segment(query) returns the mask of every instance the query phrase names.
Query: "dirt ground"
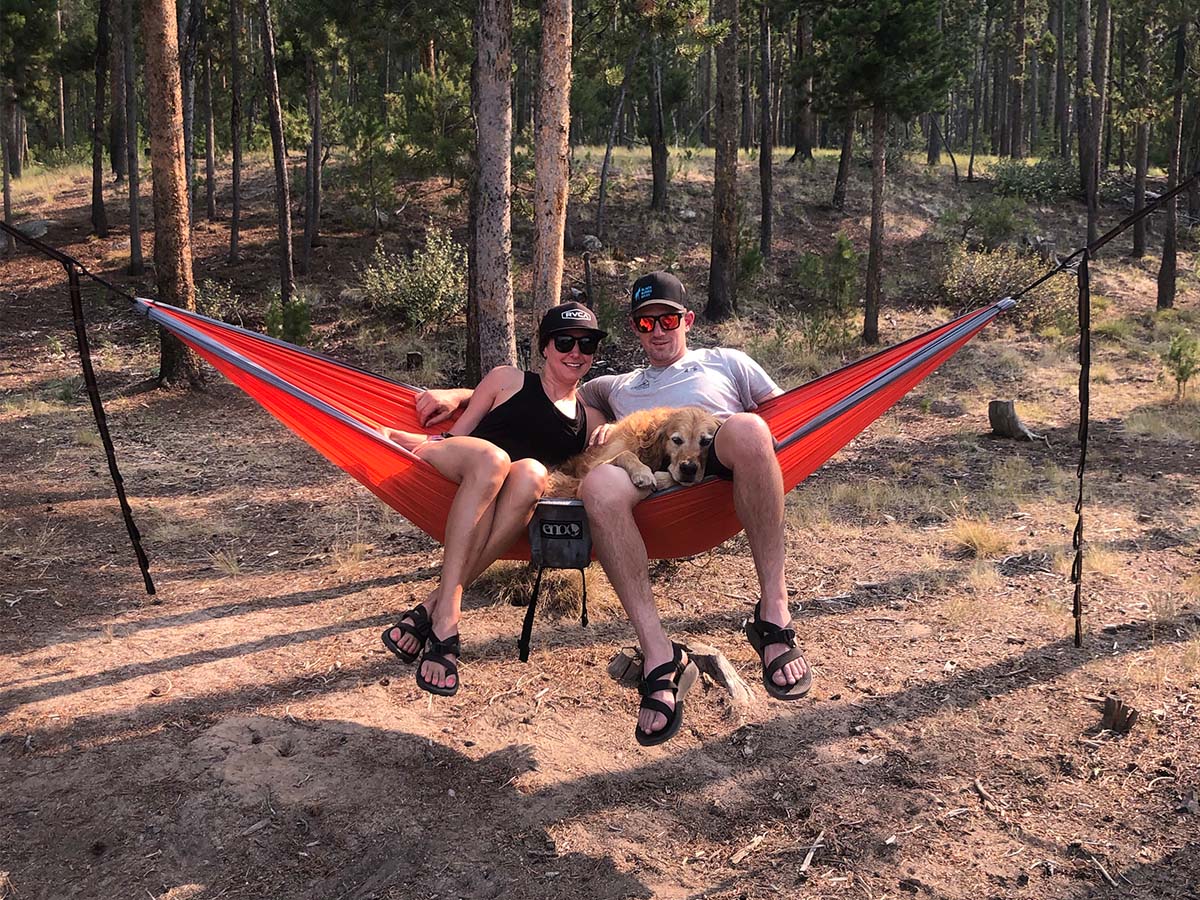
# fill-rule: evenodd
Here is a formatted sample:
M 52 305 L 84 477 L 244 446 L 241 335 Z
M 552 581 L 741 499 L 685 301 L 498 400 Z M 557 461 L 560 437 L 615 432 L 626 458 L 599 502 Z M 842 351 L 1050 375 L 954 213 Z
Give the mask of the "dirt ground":
M 787 546 L 797 628 L 817 677 L 808 700 L 736 705 L 715 685 L 691 695 L 682 733 L 662 748 L 642 749 L 633 740 L 637 694 L 607 677 L 606 664 L 633 636 L 595 566 L 589 574 L 594 609 L 588 629 L 568 610 L 539 620 L 529 663 L 515 658 L 522 611 L 507 603 L 504 574 L 468 592 L 462 691 L 432 701 L 378 639 L 383 628 L 436 583 L 439 548 L 293 437 L 230 384 L 218 381 L 204 394 L 152 390 L 157 337 L 119 301 L 88 290 L 93 351 L 121 469 L 159 592 L 143 593 L 79 375 L 62 270 L 27 253 L 0 263 L 0 791 L 0 897 L 7 898 L 752 898 L 1194 898 L 1200 895 L 1200 524 L 1197 404 L 1176 402 L 1152 346 L 1155 260 L 1136 265 L 1115 254 L 1096 265 L 1110 333 L 1097 339 L 1085 529 L 1090 542 L 1083 649 L 1072 646 L 1068 549 L 1073 521 L 1076 407 L 1071 338 L 1023 334 L 1002 322 L 974 342 L 788 497 Z M 716 645 L 752 684 L 758 663 L 739 630 L 757 595 L 748 547 L 741 536 L 696 559 L 654 565 L 656 591 L 671 634 Z M 608 291 L 669 256 L 702 296 L 707 221 L 677 215 L 706 185 L 703 165 L 677 176 L 672 213 L 657 219 L 640 210 L 646 180 L 629 169 L 615 194 Z M 891 209 L 885 341 L 899 340 L 945 317 L 928 299 L 930 221 L 953 188 L 918 171 L 899 183 Z M 320 347 L 383 369 L 394 357 L 338 317 L 335 300 L 374 240 L 331 214 L 314 278 L 326 302 L 314 309 Z M 826 182 L 792 168 L 780 173 L 782 254 L 823 246 L 840 227 L 865 249 L 867 176 L 858 173 L 845 218 L 815 203 Z M 240 268 L 224 262 L 225 222 L 197 229 L 199 274 L 261 287 L 272 274 L 268 173 L 262 168 Z M 83 181 L 21 208 L 54 221 L 45 239 L 117 279 L 129 236 L 88 240 Z M 1017 443 L 988 436 L 987 400 L 1009 397 L 1046 443 Z M 1100 729 L 1102 698 L 1112 693 L 1141 713 L 1128 735 Z M 1200 307 L 1195 255 L 1183 253 L 1181 317 L 1195 325 Z M 756 333 L 751 323 L 695 332 L 702 344 Z M 1047 228 L 1076 229 L 1083 211 L 1046 212 Z M 741 189 L 751 198 L 754 163 L 747 162 Z

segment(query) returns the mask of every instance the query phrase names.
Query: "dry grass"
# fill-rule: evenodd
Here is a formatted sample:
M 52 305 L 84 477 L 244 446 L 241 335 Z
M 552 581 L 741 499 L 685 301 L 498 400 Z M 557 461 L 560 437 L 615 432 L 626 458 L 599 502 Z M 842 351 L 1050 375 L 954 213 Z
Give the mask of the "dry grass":
M 538 571 L 530 564 L 511 561 L 501 561 L 492 565 L 469 589 L 472 594 L 488 598 L 495 604 L 525 606 L 532 593 Z M 578 616 L 581 610 L 582 584 L 579 574 L 573 570 L 546 569 L 543 573 L 538 599 L 538 618 L 558 618 Z M 620 609 L 619 601 L 599 566 L 592 566 L 587 570 L 588 602 L 589 616 L 597 613 L 612 614 Z
M 241 561 L 236 552 L 231 549 L 226 548 L 216 551 L 206 551 L 207 556 L 213 568 L 226 577 L 235 577 L 242 573 Z
M 1125 567 L 1125 558 L 1123 554 L 1106 547 L 1102 544 L 1085 544 L 1083 558 L 1083 571 L 1085 575 L 1104 577 L 1114 577 Z M 1069 577 L 1073 564 L 1075 553 L 1072 548 L 1066 547 L 1054 553 L 1052 559 L 1052 569 L 1063 577 Z
M 1182 402 L 1163 402 L 1137 410 L 1126 419 L 1125 424 L 1127 430 L 1134 434 L 1153 438 L 1171 443 L 1193 443 L 1200 442 L 1200 401 L 1191 400 Z
M 82 447 L 94 448 L 101 446 L 102 441 L 98 433 L 94 430 L 86 428 L 80 428 L 75 431 L 73 438 L 75 444 Z
M 992 523 L 986 519 L 966 518 L 959 517 L 951 525 L 951 539 L 953 548 L 979 559 L 985 559 L 999 556 L 1006 552 L 1010 545 L 1010 538 Z

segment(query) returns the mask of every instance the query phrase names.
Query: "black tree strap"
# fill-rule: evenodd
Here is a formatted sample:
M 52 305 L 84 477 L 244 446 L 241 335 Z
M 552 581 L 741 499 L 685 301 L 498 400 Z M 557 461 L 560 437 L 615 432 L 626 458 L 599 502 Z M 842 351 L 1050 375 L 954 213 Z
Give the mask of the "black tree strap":
M 142 573 L 147 593 L 153 596 L 156 592 L 149 570 L 149 562 L 140 540 L 140 534 L 133 519 L 132 512 L 126 497 L 123 480 L 118 468 L 115 453 L 91 360 L 90 351 L 82 305 L 79 271 L 73 263 L 64 263 L 68 277 L 74 326 L 84 379 L 99 433 L 105 450 L 110 473 L 118 498 L 125 524 Z
M 1078 390 L 1080 413 L 1078 430 L 1079 458 L 1077 469 L 1078 493 L 1075 509 L 1077 520 L 1073 533 L 1072 544 L 1075 554 L 1071 570 L 1071 580 L 1074 586 L 1073 605 L 1074 631 L 1074 646 L 1082 647 L 1082 581 L 1084 549 L 1083 526 L 1084 477 L 1088 440 L 1090 397 L 1089 391 L 1091 346 L 1090 341 L 1090 289 L 1089 266 L 1090 252 L 1085 248 L 1078 271 L 1078 310 L 1080 331 L 1079 340 L 1079 371 Z

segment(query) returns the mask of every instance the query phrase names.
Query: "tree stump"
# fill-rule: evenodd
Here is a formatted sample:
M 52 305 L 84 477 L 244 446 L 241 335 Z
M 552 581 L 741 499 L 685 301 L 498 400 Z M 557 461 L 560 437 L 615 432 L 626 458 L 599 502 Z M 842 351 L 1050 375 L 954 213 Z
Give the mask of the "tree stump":
M 755 699 L 751 688 L 719 650 L 706 644 L 694 643 L 684 645 L 690 659 L 696 663 L 699 670 L 728 694 L 732 705 L 739 707 L 750 704 Z M 642 655 L 637 647 L 628 647 L 618 651 L 606 668 L 610 676 L 625 687 L 636 687 L 642 675 Z
M 991 400 L 988 407 L 988 414 L 993 433 L 999 436 L 1028 441 L 1048 441 L 1044 436 L 1033 432 L 1022 423 L 1015 410 L 1015 401 L 1009 400 Z

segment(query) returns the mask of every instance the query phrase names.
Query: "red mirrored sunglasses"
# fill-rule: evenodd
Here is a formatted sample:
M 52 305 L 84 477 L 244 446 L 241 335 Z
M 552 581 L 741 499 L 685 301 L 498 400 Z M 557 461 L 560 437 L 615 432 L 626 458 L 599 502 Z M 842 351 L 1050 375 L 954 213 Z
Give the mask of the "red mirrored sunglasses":
M 682 323 L 683 314 L 678 312 L 672 312 L 655 315 L 643 315 L 635 316 L 633 320 L 635 329 L 640 333 L 652 333 L 656 322 L 663 331 L 672 331 L 678 329 Z

